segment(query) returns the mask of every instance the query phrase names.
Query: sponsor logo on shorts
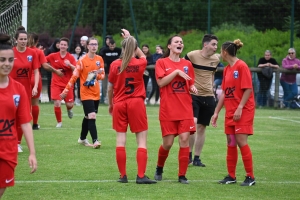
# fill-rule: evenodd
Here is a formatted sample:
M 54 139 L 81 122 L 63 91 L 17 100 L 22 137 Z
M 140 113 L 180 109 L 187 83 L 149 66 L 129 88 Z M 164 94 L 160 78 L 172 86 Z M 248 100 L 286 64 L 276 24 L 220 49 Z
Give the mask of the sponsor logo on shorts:
M 172 68 L 166 68 L 166 71 L 170 70 Z
M 5 181 L 6 185 L 7 184 L 11 182 L 15 179 L 13 178 L 8 180 L 7 178 Z
M 194 127 L 195 126 L 190 126 L 190 129 L 193 129 Z
M 237 132 L 242 129 L 240 128 L 239 128 L 235 130 Z

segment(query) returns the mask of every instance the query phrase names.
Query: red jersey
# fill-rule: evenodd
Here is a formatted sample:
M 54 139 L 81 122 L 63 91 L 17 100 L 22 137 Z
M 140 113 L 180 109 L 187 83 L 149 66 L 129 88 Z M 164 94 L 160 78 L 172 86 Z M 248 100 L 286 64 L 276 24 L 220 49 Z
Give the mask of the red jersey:
M 82 101 L 85 100 L 99 100 L 100 98 L 100 89 L 98 81 L 95 81 L 95 85 L 93 86 L 83 86 L 86 80 L 89 73 L 90 72 L 96 70 L 103 69 L 103 73 L 97 75 L 97 80 L 101 80 L 104 79 L 105 75 L 104 70 L 104 62 L 101 56 L 97 55 L 92 59 L 88 57 L 88 54 L 85 54 L 77 63 L 76 68 L 73 73 L 73 75 L 70 80 L 66 87 L 66 91 L 64 92 L 68 92 L 72 87 L 78 78 L 79 76 L 80 80 L 80 98 Z
M 195 76 L 193 67 L 190 61 L 181 58 L 179 62 L 174 62 L 168 58 L 164 58 L 158 60 L 155 67 L 156 79 L 162 78 L 168 75 L 172 72 L 177 69 L 183 71 L 191 77 L 192 79 L 188 81 L 183 78 L 177 75 L 169 84 L 165 86 L 160 88 L 160 95 L 161 99 L 160 104 L 160 110 L 159 119 L 167 121 L 174 121 L 188 119 L 193 119 L 193 115 L 192 100 L 189 90 L 190 86 L 194 84 L 194 80 Z
M 39 68 L 40 66 L 39 60 L 35 50 L 28 48 L 23 52 L 19 52 L 15 46 L 13 49 L 15 58 L 13 68 L 9 76 L 15 80 L 21 83 L 25 88 L 25 89 L 30 101 L 32 95 L 31 76 L 32 75 L 34 70 Z
M 47 62 L 49 62 L 51 66 L 55 69 L 60 69 L 63 73 L 64 75 L 61 77 L 60 78 L 57 74 L 53 73 L 52 74 L 51 86 L 54 85 L 59 86 L 64 88 L 67 84 L 72 76 L 73 72 L 71 68 L 64 63 L 64 60 L 69 60 L 72 65 L 76 66 L 76 62 L 74 57 L 69 53 L 66 54 L 65 57 L 61 57 L 60 52 L 56 52 L 46 56 Z
M 122 101 L 128 98 L 135 98 L 140 97 L 144 99 L 145 99 L 146 95 L 143 78 L 143 74 L 147 65 L 147 61 L 146 58 L 142 58 L 138 59 L 136 58 L 132 58 L 128 64 L 127 68 L 121 73 L 120 74 L 120 69 L 122 61 L 121 59 L 118 59 L 112 62 L 110 68 L 109 76 L 108 78 L 109 82 L 113 84 L 113 102 L 116 103 L 120 101 Z
M 239 105 L 243 95 L 245 89 L 253 89 L 252 82 L 251 72 L 250 72 L 249 68 L 245 62 L 239 59 L 233 66 L 227 65 L 224 69 L 223 73 L 224 77 L 222 83 L 222 89 L 225 95 L 224 104 L 226 111 L 225 118 L 233 118 L 234 113 Z M 253 122 L 255 107 L 255 102 L 253 92 L 252 92 L 248 100 L 243 108 L 242 114 L 242 118 L 243 118 L 250 123 Z M 234 121 L 231 122 L 234 123 Z
M 31 121 L 30 106 L 24 86 L 19 83 L 11 78 L 9 78 L 9 85 L 5 88 L 0 88 L 0 103 L 1 107 L 0 118 L 0 159 L 7 160 L 17 163 L 17 145 L 18 143 L 16 125 L 16 121 L 18 121 L 18 124 L 22 124 L 27 123 Z

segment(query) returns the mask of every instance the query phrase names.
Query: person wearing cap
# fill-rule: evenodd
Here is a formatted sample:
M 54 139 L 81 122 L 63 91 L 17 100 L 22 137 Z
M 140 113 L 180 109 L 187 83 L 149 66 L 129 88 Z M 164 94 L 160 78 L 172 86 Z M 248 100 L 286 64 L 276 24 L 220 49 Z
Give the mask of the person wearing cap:
M 84 46 L 84 51 L 86 54 L 87 47 L 87 43 L 88 37 L 86 36 L 82 36 L 80 40 L 80 43 L 83 48 Z

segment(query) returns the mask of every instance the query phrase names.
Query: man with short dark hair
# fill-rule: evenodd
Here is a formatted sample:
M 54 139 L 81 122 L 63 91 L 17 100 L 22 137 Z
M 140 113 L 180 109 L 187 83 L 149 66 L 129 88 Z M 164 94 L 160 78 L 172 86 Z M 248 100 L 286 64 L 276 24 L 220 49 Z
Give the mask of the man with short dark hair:
M 102 53 L 102 56 L 105 63 L 105 72 L 106 76 L 105 77 L 102 81 L 102 94 L 104 98 L 104 103 L 107 104 L 107 87 L 110 65 L 112 62 L 120 57 L 122 49 L 118 47 L 117 48 L 115 42 L 113 39 L 109 39 L 108 46 L 109 47 L 104 48 L 101 53 Z
M 205 134 L 206 126 L 208 126 L 211 118 L 214 113 L 216 102 L 213 90 L 214 76 L 217 66 L 220 61 L 219 55 L 216 54 L 218 39 L 216 36 L 209 34 L 205 34 L 202 40 L 202 49 L 189 52 L 184 58 L 192 62 L 194 68 L 195 76 L 195 85 L 198 91 L 198 94 L 192 94 L 194 119 L 196 129 L 196 134 L 190 136 L 190 140 L 189 144 L 190 148 L 189 164 L 193 164 L 194 166 L 205 167 L 205 164 L 202 163 L 200 157 L 205 140 Z M 195 155 L 193 160 L 192 156 L 192 152 L 195 144 Z

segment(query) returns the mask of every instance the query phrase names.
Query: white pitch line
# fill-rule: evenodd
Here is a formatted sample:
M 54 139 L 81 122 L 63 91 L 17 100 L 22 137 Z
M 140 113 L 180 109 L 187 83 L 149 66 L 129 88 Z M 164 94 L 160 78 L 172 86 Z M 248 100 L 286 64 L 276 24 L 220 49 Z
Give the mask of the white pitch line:
M 16 181 L 14 182 L 18 184 L 43 183 L 104 183 L 117 182 L 117 180 L 43 180 L 29 181 L 25 181 L 19 180 L 21 181 Z M 266 184 L 300 184 L 300 182 L 298 181 L 262 181 L 256 180 L 259 185 L 259 183 Z M 189 180 L 189 182 L 196 182 L 213 183 L 218 183 L 218 180 Z M 177 182 L 177 180 L 163 180 L 162 183 L 165 182 Z M 135 182 L 135 180 L 127 180 L 130 182 Z
M 300 121 L 292 120 L 278 117 L 272 117 L 270 116 L 269 118 L 274 119 L 276 119 L 280 120 L 293 122 L 298 123 L 300 123 Z

